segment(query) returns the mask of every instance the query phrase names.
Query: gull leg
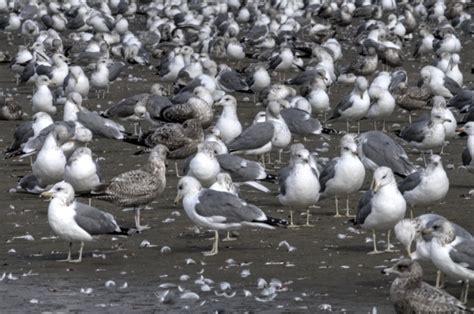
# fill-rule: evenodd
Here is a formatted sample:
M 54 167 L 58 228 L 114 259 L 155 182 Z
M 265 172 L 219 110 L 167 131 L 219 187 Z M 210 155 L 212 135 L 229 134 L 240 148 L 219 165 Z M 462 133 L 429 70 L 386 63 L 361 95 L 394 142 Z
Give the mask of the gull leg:
M 343 217 L 344 216 L 340 215 L 338 205 L 338 198 L 339 197 L 335 196 L 335 203 L 336 209 L 336 213 L 334 217 L 341 218 L 339 217 Z
M 409 119 L 408 118 L 410 125 L 412 122 L 412 116 L 410 111 L 408 111 L 409 117 L 408 115 Z
M 79 249 L 79 254 L 78 258 L 74 260 L 70 260 L 71 263 L 80 263 L 82 260 L 82 256 L 84 244 L 84 242 L 81 242 L 80 251 Z
M 175 169 L 176 177 L 178 178 L 182 177 L 179 175 L 179 171 L 177 162 L 175 162 Z
M 268 152 L 268 162 L 266 163 L 271 164 L 272 164 L 271 159 L 271 152 Z
M 309 221 L 311 216 L 309 206 L 306 210 L 306 221 L 305 225 L 302 226 L 309 227 L 314 227 L 315 225 L 310 224 Z
M 437 271 L 436 282 L 436 287 L 441 289 L 444 288 L 444 273 L 439 270 Z
M 360 134 L 360 121 L 357 121 L 357 134 Z
M 373 242 L 373 251 L 369 252 L 368 255 L 371 255 L 383 253 L 383 252 L 377 250 L 376 235 L 375 230 L 372 230 Z
M 290 209 L 290 224 L 286 227 L 291 228 L 297 228 L 298 226 L 293 223 L 293 210 Z
M 377 130 L 377 122 L 375 120 L 373 121 L 374 129 L 376 132 Z
M 398 252 L 398 250 L 393 250 L 391 249 L 392 245 L 390 242 L 390 240 L 391 230 L 389 230 L 387 234 L 387 246 L 385 252 L 389 253 L 394 252 Z
M 143 230 L 149 229 L 151 228 L 147 225 L 142 226 L 140 223 L 140 207 L 136 207 L 134 210 L 135 214 L 135 223 L 137 231 L 141 232 Z
M 72 246 L 72 242 L 69 242 L 69 244 L 68 255 L 66 259 L 62 260 L 57 260 L 57 262 L 70 262 L 71 260 L 71 254 Z
M 280 149 L 278 152 L 279 156 L 278 163 L 281 164 L 282 162 L 282 157 L 283 149 Z
M 217 254 L 218 252 L 218 248 L 219 234 L 217 230 L 215 230 L 215 236 L 213 246 L 211 251 L 203 252 L 203 255 L 206 256 L 212 256 Z
M 385 118 L 382 123 L 382 130 L 385 134 L 386 132 L 386 123 Z
M 413 219 L 414 219 L 414 215 L 413 208 L 410 208 L 410 218 Z
M 346 201 L 346 212 L 345 216 L 348 217 L 355 217 L 355 215 L 351 215 L 350 213 L 349 200 L 349 196 L 347 196 Z
M 349 133 L 350 127 L 349 121 L 347 119 L 346 121 L 346 133 Z
M 464 283 L 463 291 L 460 299 L 463 304 L 465 304 L 467 303 L 469 288 L 469 280 L 465 280 Z
M 226 237 L 221 241 L 225 242 L 230 241 L 234 241 L 238 239 L 235 237 L 231 237 L 230 232 L 231 231 L 227 231 L 227 233 Z

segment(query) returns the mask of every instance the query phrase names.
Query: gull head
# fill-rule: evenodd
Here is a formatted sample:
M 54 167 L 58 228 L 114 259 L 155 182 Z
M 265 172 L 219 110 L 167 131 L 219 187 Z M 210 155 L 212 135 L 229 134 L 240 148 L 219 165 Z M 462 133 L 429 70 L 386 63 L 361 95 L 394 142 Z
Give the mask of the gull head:
M 354 135 L 350 134 L 347 134 L 342 137 L 340 142 L 341 154 L 352 154 L 356 156 L 358 155 L 358 148 L 355 139 Z
M 67 206 L 74 202 L 74 198 L 75 194 L 73 187 L 68 183 L 64 181 L 62 181 L 57 183 L 49 190 L 40 194 L 41 197 L 53 199 L 57 199 L 64 203 Z
M 384 274 L 394 274 L 402 278 L 418 278 L 421 280 L 423 272 L 421 267 L 418 262 L 410 259 L 402 259 L 396 263 L 396 264 L 389 268 L 383 269 L 382 272 Z
M 179 203 L 180 199 L 181 200 L 188 195 L 193 195 L 197 193 L 202 189 L 201 185 L 199 181 L 193 177 L 189 176 L 183 176 L 179 181 L 177 185 L 177 195 L 174 201 L 175 205 Z
M 396 184 L 393 172 L 390 168 L 383 166 L 378 168 L 374 171 L 374 172 L 372 184 L 372 189 L 375 193 L 383 187 L 391 185 Z
M 453 226 L 448 220 L 444 219 L 440 219 L 434 222 L 432 226 L 424 229 L 422 231 L 423 236 L 428 236 L 432 235 L 433 239 L 437 239 L 442 245 L 447 244 L 452 242 L 455 238 L 455 231 Z

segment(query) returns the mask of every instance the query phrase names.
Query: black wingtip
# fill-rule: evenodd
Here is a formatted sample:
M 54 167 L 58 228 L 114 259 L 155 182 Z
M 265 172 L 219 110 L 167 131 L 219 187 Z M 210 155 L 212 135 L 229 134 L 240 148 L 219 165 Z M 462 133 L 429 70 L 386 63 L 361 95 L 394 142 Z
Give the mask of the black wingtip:
M 278 176 L 271 174 L 267 174 L 267 176 L 263 179 L 261 181 L 273 183 L 276 183 L 278 180 Z
M 280 219 L 271 217 L 267 217 L 267 221 L 262 222 L 271 226 L 280 227 L 285 227 L 289 225 L 289 223 L 285 220 Z
M 333 134 L 340 134 L 344 133 L 340 131 L 335 129 L 323 127 L 321 132 L 324 134 L 332 135 Z

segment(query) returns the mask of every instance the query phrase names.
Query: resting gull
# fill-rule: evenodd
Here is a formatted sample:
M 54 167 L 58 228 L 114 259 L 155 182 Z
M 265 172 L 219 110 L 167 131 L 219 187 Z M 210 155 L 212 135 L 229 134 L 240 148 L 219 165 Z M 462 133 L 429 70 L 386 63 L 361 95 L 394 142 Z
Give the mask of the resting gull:
M 187 165 L 184 170 L 187 176 L 191 176 L 195 178 L 200 182 L 202 186 L 208 187 L 215 182 L 216 178 L 220 171 L 220 166 L 218 161 L 215 155 L 213 146 L 208 143 L 200 143 L 198 147 L 197 153 L 190 159 Z
M 390 237 L 391 229 L 404 217 L 406 209 L 406 202 L 398 189 L 392 170 L 387 167 L 378 167 L 374 173 L 371 189 L 364 194 L 359 201 L 357 214 L 355 220 L 355 224 L 359 225 L 363 228 L 372 230 L 373 238 L 373 245 L 374 249 L 368 254 L 376 254 L 381 252 L 377 250 L 376 230 L 387 231 L 387 245 L 386 252 L 393 252 L 391 249 Z
M 280 101 L 271 101 L 267 104 L 266 113 L 266 121 L 267 121 L 273 124 L 274 128 L 273 136 L 271 142 L 271 147 L 278 149 L 279 158 L 277 162 L 282 163 L 282 154 L 283 150 L 291 143 L 292 136 L 290 131 L 284 119 L 281 114 L 282 104 Z
M 408 176 L 408 175 L 416 170 L 415 166 L 413 164 L 409 159 L 403 147 L 398 144 L 389 136 L 379 131 L 371 131 L 360 134 L 357 138 L 358 146 L 358 153 L 361 160 L 366 168 L 373 171 L 379 167 L 384 166 L 391 168 L 394 173 L 402 177 Z
M 185 211 L 188 217 L 196 224 L 200 226 L 212 229 L 215 233 L 214 243 L 211 251 L 202 253 L 206 256 L 216 255 L 218 252 L 218 245 L 219 237 L 218 230 L 234 230 L 246 227 L 273 229 L 278 226 L 286 226 L 286 221 L 269 217 L 267 217 L 261 209 L 253 205 L 246 202 L 233 194 L 207 189 L 203 189 L 198 181 L 194 177 L 185 176 L 178 181 L 175 203 L 178 203 L 181 199 Z
M 59 262 L 71 262 L 78 263 L 82 261 L 82 254 L 85 241 L 92 241 L 96 235 L 109 234 L 127 235 L 128 230 L 120 227 L 111 214 L 101 211 L 98 209 L 79 202 L 75 201 L 73 187 L 68 183 L 63 181 L 55 184 L 49 191 L 41 193 L 41 197 L 52 197 L 48 209 L 48 222 L 54 233 L 59 237 L 69 242 L 69 250 L 67 258 Z M 71 257 L 72 241 L 80 241 L 81 245 L 78 258 L 73 260 Z
M 320 192 L 322 197 L 335 196 L 336 212 L 335 217 L 343 217 L 339 213 L 338 196 L 346 196 L 346 216 L 350 217 L 349 200 L 349 196 L 360 189 L 365 179 L 365 170 L 364 166 L 358 157 L 357 148 L 353 135 L 347 134 L 341 138 L 340 145 L 340 156 L 333 159 L 327 164 L 321 173 L 319 180 L 321 187 Z
M 138 231 L 150 228 L 149 227 L 140 225 L 140 213 L 141 207 L 153 201 L 164 191 L 166 183 L 166 157 L 168 150 L 164 145 L 157 145 L 151 152 L 147 163 L 139 169 L 126 172 L 119 175 L 111 179 L 109 183 L 100 187 L 100 190 L 93 193 L 99 198 L 123 207 L 133 207 L 135 212 L 135 224 Z
M 68 160 L 64 170 L 64 181 L 72 185 L 73 188 L 76 193 L 80 193 L 89 192 L 96 189 L 101 183 L 101 177 L 97 163 L 93 160 L 92 151 L 86 147 L 78 147 L 72 154 Z
M 390 268 L 383 269 L 382 273 L 387 274 L 394 274 L 398 276 L 393 282 L 390 289 L 390 299 L 394 306 L 396 313 L 461 313 L 468 309 L 459 300 L 442 290 L 430 285 L 422 280 L 423 273 L 421 267 L 418 262 L 408 259 L 402 259 Z
M 36 81 L 36 87 L 37 89 L 32 98 L 32 111 L 36 113 L 37 112 L 45 112 L 51 115 L 56 114 L 57 108 L 53 104 L 53 95 L 51 91 L 48 86 L 51 83 L 48 77 L 44 75 L 40 75 Z
M 66 163 L 66 158 L 58 143 L 58 131 L 55 129 L 48 134 L 44 143 L 39 152 L 35 161 L 32 166 L 32 170 L 33 174 L 38 180 L 42 186 L 53 184 L 62 180 Z
M 443 167 L 440 155 L 431 155 L 429 158 L 429 162 L 426 168 L 415 172 L 404 178 L 404 180 L 399 183 L 398 187 L 403 196 L 408 204 L 413 208 L 417 206 L 424 206 L 429 205 L 444 199 L 448 192 L 449 188 L 449 179 Z
M 436 267 L 450 277 L 455 279 L 464 281 L 464 287 L 463 292 L 460 298 L 463 303 L 467 302 L 469 286 L 469 282 L 474 281 L 474 239 L 457 238 L 455 233 L 454 228 L 450 222 L 445 220 L 439 220 L 433 224 L 432 228 L 427 228 L 423 230 L 423 234 L 430 234 L 434 237 L 431 242 L 431 260 Z
M 23 111 L 22 107 L 17 103 L 13 97 L 9 97 L 1 96 L 0 94 L 0 120 L 22 120 L 25 115 L 26 115 Z
M 288 226 L 294 227 L 293 220 L 293 212 L 291 208 L 298 207 L 306 207 L 306 226 L 311 226 L 309 222 L 310 215 L 309 206 L 316 204 L 320 196 L 319 192 L 320 188 L 320 185 L 317 171 L 311 166 L 311 156 L 308 150 L 303 147 L 298 149 L 293 150 L 290 161 L 290 166 L 279 172 L 279 191 L 278 198 L 281 204 L 290 207 L 290 225 Z

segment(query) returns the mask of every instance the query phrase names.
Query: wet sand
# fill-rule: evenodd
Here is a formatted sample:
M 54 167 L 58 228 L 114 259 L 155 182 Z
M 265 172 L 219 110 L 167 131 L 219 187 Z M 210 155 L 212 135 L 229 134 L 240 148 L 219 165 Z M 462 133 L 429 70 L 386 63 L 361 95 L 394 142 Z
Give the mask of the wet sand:
M 209 250 L 213 242 L 207 240 L 213 233 L 195 229 L 181 207 L 173 205 L 177 179 L 174 172 L 173 161 L 169 162 L 167 189 L 162 197 L 142 212 L 142 222 L 150 224 L 153 229 L 125 238 L 102 237 L 93 243 L 86 243 L 83 262 L 79 264 L 67 264 L 55 262 L 67 255 L 67 242 L 54 238 L 47 221 L 48 202 L 34 195 L 8 192 L 16 185 L 17 177 L 25 174 L 31 170 L 29 159 L 0 160 L 0 167 L 3 177 L 0 183 L 1 233 L 0 276 L 5 272 L 5 277 L 0 284 L 1 312 L 84 311 L 88 312 L 109 311 L 127 312 L 176 311 L 184 310 L 205 312 L 218 311 L 295 311 L 308 309 L 314 312 L 330 308 L 335 311 L 366 313 L 376 307 L 379 313 L 392 313 L 392 307 L 388 298 L 390 284 L 394 278 L 383 276 L 380 272 L 381 268 L 391 265 L 402 253 L 395 253 L 370 256 L 366 254 L 371 249 L 370 234 L 353 228 L 346 218 L 334 218 L 334 199 L 321 200 L 312 210 L 315 227 L 273 231 L 245 229 L 241 231 L 237 241 L 221 242 L 218 256 L 203 257 L 201 251 Z M 450 181 L 450 192 L 444 201 L 429 208 L 415 210 L 417 215 L 432 210 L 473 231 L 474 227 L 474 207 L 472 198 L 464 196 L 474 187 L 474 177 L 461 168 L 461 152 L 466 142 L 465 138 L 452 140 L 443 159 Z M 120 173 L 137 167 L 146 160 L 147 156 L 132 156 L 137 148 L 132 145 L 112 140 L 98 140 L 90 146 L 99 157 L 103 175 L 107 180 Z M 85 105 L 97 110 L 108 108 L 109 104 L 129 95 L 147 91 L 151 85 L 159 79 L 150 68 L 133 65 L 127 68 L 120 81 L 114 83 L 105 100 L 96 100 L 94 90 Z M 244 188 L 241 196 L 259 206 L 270 216 L 288 218 L 288 209 L 281 206 L 276 198 L 277 186 L 266 184 L 273 192 L 266 195 Z M 13 94 L 19 103 L 30 113 L 31 86 L 16 86 L 14 77 L 3 63 L 0 67 L 0 90 Z M 199 294 L 199 301 L 178 299 L 170 304 L 161 304 L 156 293 L 169 289 L 179 296 L 176 288 L 159 288 L 168 282 Z M 321 157 L 332 158 L 338 154 L 339 135 L 326 139 L 316 135 L 304 144 L 311 149 L 323 148 L 323 143 L 330 143 L 329 151 L 320 153 Z M 119 223 L 130 226 L 133 222 L 132 212 L 124 212 L 108 203 L 94 199 L 93 205 L 115 215 Z M 274 277 L 284 284 L 276 297 L 269 301 L 256 286 L 260 277 L 269 282 Z M 470 53 L 473 47 L 472 40 L 463 44 L 462 59 L 466 85 L 473 86 L 473 77 L 470 70 L 474 56 Z M 252 102 L 242 100 L 247 95 L 239 95 L 239 117 L 247 126 L 256 112 L 263 109 Z M 0 146 L 5 147 L 10 143 L 16 122 L 0 121 Z M 202 276 L 213 280 L 211 292 L 202 292 L 194 282 Z M 405 124 L 408 116 L 397 109 L 392 119 L 386 123 L 390 130 L 394 124 Z M 351 88 L 338 86 L 331 89 L 332 106 Z M 428 263 L 423 263 L 426 281 L 433 283 L 436 270 Z M 459 298 L 461 290 L 459 284 L 450 280 L 446 290 Z M 412 85 L 421 65 L 407 62 Z M 232 289 L 227 291 L 229 297 L 220 295 L 220 282 L 229 282 Z M 279 244 L 284 240 L 297 249 L 291 252 Z M 419 155 L 407 148 L 411 159 L 420 164 Z M 140 248 L 140 242 L 147 240 L 157 247 Z M 363 121 L 362 131 L 372 130 L 372 123 Z M 333 127 L 344 131 L 345 123 L 334 123 Z M 277 173 L 279 165 L 271 165 L 269 173 Z M 355 194 L 351 200 L 353 211 L 359 196 Z M 304 223 L 305 216 L 296 216 L 297 223 Z M 35 240 L 16 238 L 30 234 Z M 469 304 L 474 306 L 474 293 L 470 294 Z M 191 278 L 186 281 L 179 280 L 184 273 Z M 162 252 L 163 246 L 169 246 L 170 252 Z M 251 292 L 252 296 L 245 297 L 244 289 Z M 288 152 L 284 152 L 284 162 L 288 162 Z M 363 189 L 368 188 L 369 174 Z M 75 244 L 74 255 L 80 247 Z M 386 240 L 379 233 L 379 240 Z M 11 45 L 8 51 L 15 51 Z

